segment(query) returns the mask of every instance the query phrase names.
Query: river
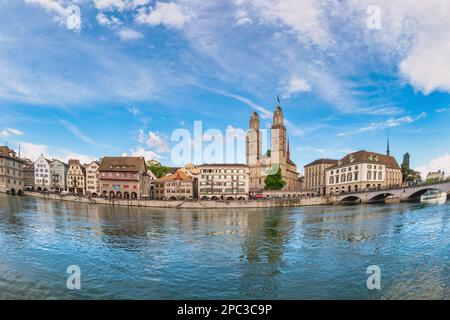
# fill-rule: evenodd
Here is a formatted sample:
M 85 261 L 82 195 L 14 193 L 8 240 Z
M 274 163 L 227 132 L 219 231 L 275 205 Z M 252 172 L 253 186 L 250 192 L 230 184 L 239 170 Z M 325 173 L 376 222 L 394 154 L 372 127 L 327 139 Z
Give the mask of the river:
M 119 208 L 45 200 L 0 194 L 0 299 L 450 299 L 450 203 L 443 205 L 424 205 L 417 203 L 406 203 L 390 205 L 326 206 L 293 208 L 200 210 L 141 208 Z M 67 266 L 77 265 L 81 271 L 81 290 L 67 290 Z M 369 275 L 365 270 L 372 265 L 379 266 L 381 273 L 381 290 L 369 290 L 365 283 Z

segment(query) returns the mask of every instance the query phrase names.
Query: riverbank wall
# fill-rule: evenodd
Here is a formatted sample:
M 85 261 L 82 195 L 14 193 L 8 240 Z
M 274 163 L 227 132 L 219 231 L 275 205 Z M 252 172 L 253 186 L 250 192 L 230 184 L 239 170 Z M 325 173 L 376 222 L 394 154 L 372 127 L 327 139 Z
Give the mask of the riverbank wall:
M 51 200 L 75 202 L 81 203 L 107 205 L 123 207 L 138 207 L 186 209 L 216 209 L 239 208 L 264 208 L 287 207 L 313 206 L 329 204 L 329 201 L 323 197 L 296 199 L 283 199 L 261 200 L 250 200 L 216 201 L 212 200 L 204 201 L 197 200 L 175 201 L 147 200 L 110 199 L 96 198 L 91 198 L 72 196 L 67 196 L 49 193 L 31 192 L 26 191 L 23 196 L 32 197 Z

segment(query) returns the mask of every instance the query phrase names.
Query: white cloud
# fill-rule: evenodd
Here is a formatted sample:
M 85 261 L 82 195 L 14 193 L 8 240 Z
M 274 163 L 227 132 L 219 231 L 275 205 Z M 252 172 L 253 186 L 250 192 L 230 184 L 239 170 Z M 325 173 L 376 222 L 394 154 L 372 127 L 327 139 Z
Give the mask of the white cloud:
M 172 2 L 164 3 L 166 2 L 157 2 L 154 8 L 149 10 L 148 8 L 140 8 L 136 17 L 136 22 L 143 24 L 147 24 L 151 26 L 163 25 L 169 28 L 180 29 L 191 19 L 189 15 L 184 8 L 177 4 Z
M 450 62 L 450 35 L 448 31 L 450 27 L 450 2 L 446 0 L 423 1 L 419 0 L 378 0 L 376 4 L 381 8 L 382 30 L 366 34 L 367 40 L 372 41 L 374 46 L 382 47 L 386 56 L 398 55 L 400 75 L 406 80 L 417 90 L 427 94 L 436 91 L 450 92 L 450 74 L 447 70 Z M 372 0 L 361 0 L 356 2 L 349 1 L 355 10 L 364 8 L 368 5 L 374 4 Z
M 144 143 L 150 148 L 155 150 L 156 152 L 161 153 L 166 153 L 170 152 L 169 139 L 167 135 L 156 132 L 149 131 L 147 134 L 142 130 L 140 130 L 139 133 L 139 142 Z
M 125 10 L 132 9 L 149 4 L 151 0 L 94 0 L 94 4 L 97 9 L 102 10 L 107 10 L 111 11 L 116 10 L 122 11 Z
M 441 108 L 434 110 L 438 113 L 443 113 L 449 111 L 450 111 L 450 107 L 448 108 Z
M 238 7 L 245 7 L 249 11 L 254 13 L 261 23 L 277 25 L 282 25 L 297 36 L 298 40 L 302 42 L 309 42 L 327 47 L 331 40 L 324 19 L 324 9 L 320 7 L 320 2 L 313 0 L 304 0 L 300 1 L 296 0 L 243 0 L 235 2 Z
M 427 113 L 423 112 L 415 117 L 410 116 L 406 116 L 398 118 L 391 118 L 386 121 L 382 122 L 374 122 L 367 126 L 352 131 L 344 132 L 339 133 L 338 136 L 344 136 L 363 133 L 371 131 L 380 130 L 399 126 L 405 124 L 409 124 L 421 119 L 425 117 Z
M 48 158 L 54 158 L 66 162 L 70 159 L 79 159 L 83 163 L 89 163 L 97 159 L 95 157 L 76 153 L 64 148 L 60 148 L 46 145 L 30 143 L 21 141 L 23 142 L 17 142 L 21 148 L 21 156 L 30 159 L 34 162 L 42 153 Z
M 17 129 L 11 128 L 7 128 L 1 131 L 0 132 L 0 137 L 5 138 L 13 135 L 14 136 L 19 136 L 24 134 L 23 132 Z
M 69 131 L 82 141 L 89 144 L 99 148 L 107 148 L 112 149 L 112 147 L 106 144 L 99 143 L 99 142 L 83 133 L 78 127 L 67 121 L 59 118 L 59 122 Z
M 122 25 L 122 23 L 118 18 L 113 16 L 109 17 L 104 14 L 105 13 L 100 12 L 96 17 L 97 22 L 101 25 L 104 26 L 114 27 Z
M 43 8 L 47 11 L 56 14 L 59 19 L 67 18 L 70 14 L 71 13 L 69 9 L 63 6 L 62 2 L 58 0 L 23 0 L 28 4 L 34 4 L 39 6 Z
M 122 156 L 142 157 L 144 157 L 146 161 L 154 159 L 160 159 L 164 158 L 160 155 L 150 150 L 145 150 L 145 149 L 141 147 L 137 147 L 139 148 L 131 149 L 129 153 L 123 153 Z
M 95 7 L 100 10 L 121 10 L 125 9 L 127 1 L 123 0 L 94 0 Z
M 429 172 L 435 172 L 439 170 L 443 171 L 448 175 L 450 172 L 450 155 L 449 153 L 445 153 L 445 154 L 437 158 L 430 161 L 426 164 L 415 169 L 420 172 L 421 172 L 422 176 L 424 180 Z
M 136 116 L 140 114 L 140 110 L 136 107 L 132 106 L 134 107 L 128 107 L 126 108 L 128 112 Z
M 238 9 L 235 13 L 235 21 L 236 19 L 235 25 L 238 26 L 242 26 L 246 25 L 253 24 L 253 20 L 249 17 L 247 12 L 246 10 Z
M 135 30 L 127 28 L 128 29 L 123 29 L 118 32 L 118 36 L 122 39 L 120 40 L 128 41 L 137 40 L 145 38 L 143 34 Z
M 284 84 L 281 89 L 282 93 L 282 97 L 287 98 L 289 98 L 298 93 L 303 92 L 307 92 L 311 91 L 311 87 L 309 83 L 303 79 L 298 76 L 292 76 L 288 81 L 284 81 Z

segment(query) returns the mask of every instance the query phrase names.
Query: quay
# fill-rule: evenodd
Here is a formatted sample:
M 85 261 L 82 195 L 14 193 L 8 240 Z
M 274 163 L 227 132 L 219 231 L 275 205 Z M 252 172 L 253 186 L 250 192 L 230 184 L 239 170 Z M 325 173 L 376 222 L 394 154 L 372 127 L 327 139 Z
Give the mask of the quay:
M 354 204 L 389 203 L 388 199 L 392 197 L 402 202 L 415 201 L 419 199 L 421 195 L 430 190 L 438 190 L 446 192 L 450 195 L 450 181 L 445 181 L 440 183 L 416 185 L 414 186 L 391 189 L 364 191 L 352 193 L 345 193 L 337 195 L 331 195 L 311 197 L 305 197 L 298 193 L 284 193 L 282 198 L 280 192 L 267 192 L 268 199 L 248 200 L 159 200 L 138 199 L 94 198 L 49 193 L 25 191 L 22 195 L 32 197 L 51 200 L 76 202 L 80 203 L 108 205 L 124 207 L 144 207 L 165 208 L 188 209 L 215 209 L 238 208 L 263 208 L 286 207 L 312 206 L 325 205 Z

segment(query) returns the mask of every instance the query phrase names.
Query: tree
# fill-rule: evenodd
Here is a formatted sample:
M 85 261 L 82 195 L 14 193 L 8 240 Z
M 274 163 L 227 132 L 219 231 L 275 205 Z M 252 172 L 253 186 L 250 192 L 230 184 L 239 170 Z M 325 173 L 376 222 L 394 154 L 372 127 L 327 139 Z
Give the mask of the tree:
M 278 169 L 276 173 L 272 175 L 268 175 L 265 180 L 265 190 L 280 190 L 287 184 L 285 183 L 287 182 L 283 181 L 281 173 L 281 168 L 278 167 Z
M 417 182 L 421 181 L 421 173 L 410 168 L 410 155 L 411 154 L 407 153 L 403 156 L 403 161 L 401 167 L 403 182 L 413 182 L 417 183 Z
M 171 169 L 167 167 L 162 165 L 158 162 L 154 160 L 151 160 L 147 162 L 147 169 L 151 171 L 158 179 L 165 176 L 170 170 Z
M 410 155 L 411 154 L 407 153 L 405 154 L 404 154 L 402 163 L 401 168 L 403 180 L 403 182 L 406 182 L 409 174 L 410 168 Z

